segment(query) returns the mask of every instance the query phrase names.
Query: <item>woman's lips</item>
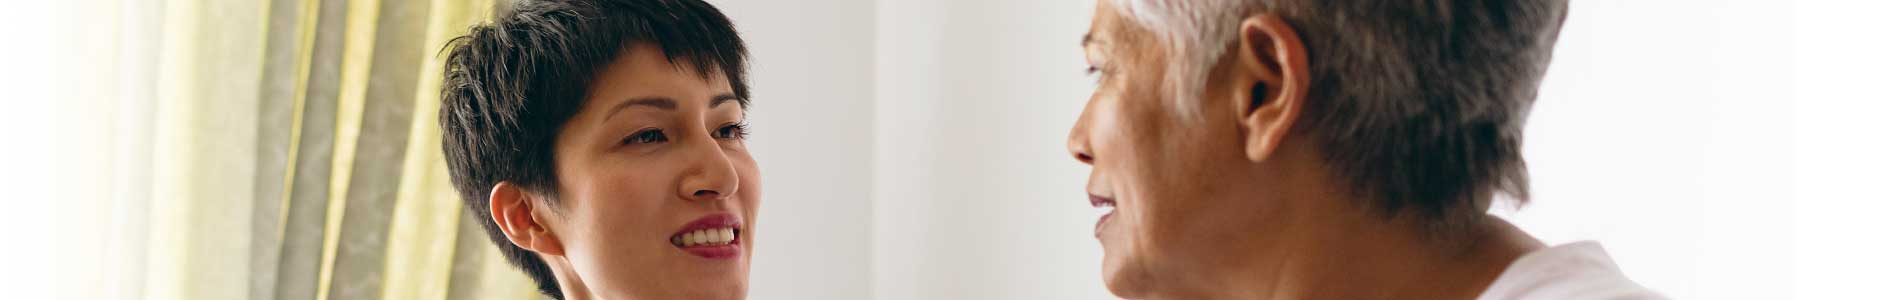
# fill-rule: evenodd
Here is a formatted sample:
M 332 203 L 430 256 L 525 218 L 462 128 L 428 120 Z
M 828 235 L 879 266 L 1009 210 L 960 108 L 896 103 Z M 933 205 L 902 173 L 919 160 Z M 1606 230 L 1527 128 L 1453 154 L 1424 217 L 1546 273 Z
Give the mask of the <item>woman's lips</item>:
M 736 215 L 725 213 L 719 213 L 706 216 L 686 224 L 669 238 L 669 242 L 676 247 L 696 256 L 712 259 L 729 259 L 738 257 L 742 250 L 740 246 L 743 229 L 742 223 Z

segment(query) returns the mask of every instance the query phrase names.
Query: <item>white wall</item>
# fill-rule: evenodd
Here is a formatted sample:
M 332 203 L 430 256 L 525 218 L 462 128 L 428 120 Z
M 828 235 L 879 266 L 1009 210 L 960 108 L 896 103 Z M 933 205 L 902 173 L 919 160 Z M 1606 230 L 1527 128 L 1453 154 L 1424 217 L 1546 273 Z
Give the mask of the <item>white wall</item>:
M 1892 270 L 1900 267 L 1900 220 L 1891 216 L 1900 194 L 1889 188 L 1900 179 L 1893 170 L 1900 169 L 1900 132 L 1900 94 L 1891 88 L 1900 78 L 1892 73 L 1900 64 L 1893 56 L 1900 44 L 1881 35 L 1900 25 L 1867 2 L 1803 2 L 1798 7 L 1785 1 L 1660 1 L 1596 0 L 1572 2 L 1572 11 L 1541 97 L 1529 121 L 1526 150 L 1532 173 L 1534 203 L 1507 217 L 1549 243 L 1600 239 L 1630 277 L 1671 296 L 1689 299 L 1845 299 L 1892 298 L 1900 295 L 1881 286 L 1892 283 Z
M 868 299 L 871 289 L 871 174 L 872 83 L 872 3 L 868 0 L 711 0 L 732 19 L 751 49 L 754 105 L 748 116 L 754 134 L 749 146 L 761 166 L 764 187 L 751 281 L 751 299 Z
M 1772 154 L 1772 141 L 1725 133 L 1744 128 L 1769 129 L 1773 126 L 1749 125 L 1747 118 L 1733 118 L 1734 109 L 1748 109 L 1753 98 L 1724 97 L 1724 92 L 1750 77 L 1725 76 L 1724 66 L 1741 66 L 1741 54 L 1776 54 L 1784 49 L 1738 47 L 1747 39 L 1733 39 L 1733 34 L 1761 28 L 1736 27 L 1750 15 L 1737 14 L 1744 7 L 1709 1 L 1575 1 L 1539 101 L 1534 107 L 1527 129 L 1526 155 L 1532 174 L 1533 203 L 1519 211 L 1493 210 L 1551 244 L 1598 239 L 1633 279 L 1671 296 L 1687 298 L 1734 298 L 1728 293 L 1703 294 L 1695 282 L 1703 244 L 1705 199 L 1738 193 L 1730 187 L 1751 179 L 1735 175 L 1736 168 L 1749 163 L 1734 150 L 1745 149 L 1756 154 Z
M 1082 188 L 1087 169 L 1067 157 L 1064 139 L 1091 88 L 1082 71 L 1086 66 L 1076 47 L 1087 27 L 1091 1 L 948 0 L 944 1 L 879 1 L 877 5 L 876 162 L 875 299 L 1102 299 L 1110 297 L 1098 282 L 1100 251 L 1091 233 L 1094 216 Z

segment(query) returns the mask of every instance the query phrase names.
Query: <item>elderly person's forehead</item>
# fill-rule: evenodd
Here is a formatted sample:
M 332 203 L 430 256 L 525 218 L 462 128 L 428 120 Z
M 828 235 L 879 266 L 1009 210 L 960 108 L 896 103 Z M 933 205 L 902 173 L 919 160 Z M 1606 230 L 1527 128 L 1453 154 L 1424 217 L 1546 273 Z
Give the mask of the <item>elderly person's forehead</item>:
M 1111 27 L 1116 27 L 1122 17 L 1112 6 L 1111 0 L 1098 1 L 1098 5 L 1096 9 L 1087 32 L 1083 34 L 1080 45 L 1084 48 L 1095 46 L 1100 46 L 1112 40 Z
M 1080 41 L 1080 46 L 1084 48 L 1097 47 L 1108 47 L 1117 46 L 1130 40 L 1132 35 L 1145 33 L 1144 29 L 1137 26 L 1131 26 L 1132 19 L 1124 11 L 1113 6 L 1116 0 L 1102 0 L 1098 5 L 1088 31 L 1083 34 Z

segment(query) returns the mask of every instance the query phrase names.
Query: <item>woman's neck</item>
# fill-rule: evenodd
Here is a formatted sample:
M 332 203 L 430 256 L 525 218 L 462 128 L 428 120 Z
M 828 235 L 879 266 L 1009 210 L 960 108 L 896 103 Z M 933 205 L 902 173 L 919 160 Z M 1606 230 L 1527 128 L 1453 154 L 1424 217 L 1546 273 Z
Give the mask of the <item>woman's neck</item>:
M 562 299 L 567 300 L 590 300 L 595 299 L 592 295 L 586 283 L 580 279 L 577 273 L 573 272 L 573 268 L 565 258 L 547 255 L 543 255 L 543 259 L 547 264 L 550 270 L 554 275 L 562 293 Z

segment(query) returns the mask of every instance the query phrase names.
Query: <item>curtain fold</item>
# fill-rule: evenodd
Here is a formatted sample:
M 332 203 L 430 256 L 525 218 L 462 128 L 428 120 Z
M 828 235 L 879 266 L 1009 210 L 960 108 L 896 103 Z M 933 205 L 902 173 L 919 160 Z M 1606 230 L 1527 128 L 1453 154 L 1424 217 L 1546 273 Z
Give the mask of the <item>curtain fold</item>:
M 167 0 L 149 25 L 158 27 L 154 77 L 120 77 L 121 81 L 152 80 L 150 120 L 130 119 L 150 126 L 120 126 L 115 135 L 139 134 L 141 127 L 151 135 L 150 168 L 129 168 L 150 173 L 150 185 L 121 186 L 119 194 L 151 194 L 130 207 L 149 207 L 138 219 L 144 228 L 118 244 L 144 246 L 141 259 L 113 260 L 109 269 L 139 270 L 114 288 L 152 299 L 532 299 L 539 296 L 527 278 L 507 265 L 463 207 L 448 181 L 436 120 L 443 44 L 507 4 L 507 0 Z M 124 58 L 145 49 L 126 48 Z
M 164 8 L 154 123 L 153 178 L 145 295 L 150 299 L 238 299 L 248 296 L 244 290 L 227 287 L 246 286 L 249 262 L 248 257 L 253 251 L 247 231 L 232 229 L 249 228 L 253 194 L 248 184 L 255 175 L 257 100 L 263 48 L 263 6 L 251 0 L 169 1 Z

